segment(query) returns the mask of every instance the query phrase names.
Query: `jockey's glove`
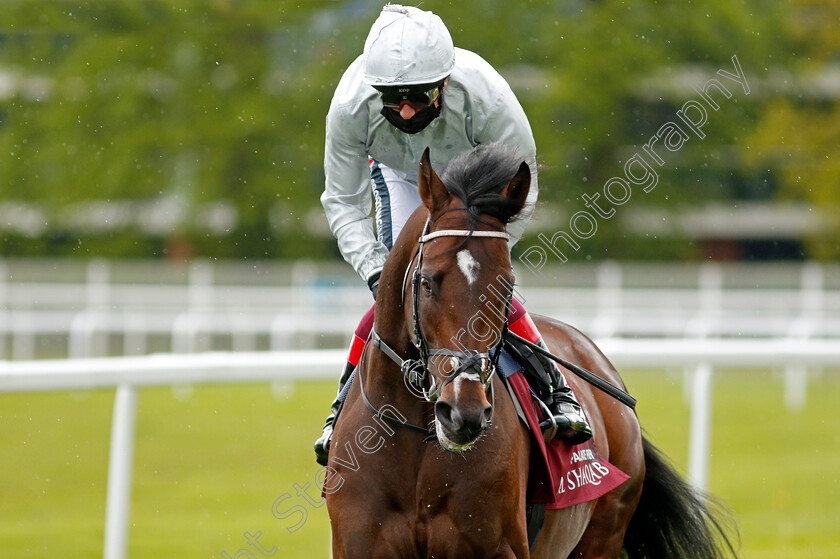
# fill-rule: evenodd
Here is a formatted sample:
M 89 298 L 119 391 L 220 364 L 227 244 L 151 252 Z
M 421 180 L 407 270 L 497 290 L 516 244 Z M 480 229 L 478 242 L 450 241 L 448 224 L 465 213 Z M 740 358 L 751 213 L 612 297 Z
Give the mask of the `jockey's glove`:
M 381 270 L 376 272 L 368 278 L 367 282 L 370 290 L 373 296 L 374 300 L 376 300 L 379 282 L 381 274 Z

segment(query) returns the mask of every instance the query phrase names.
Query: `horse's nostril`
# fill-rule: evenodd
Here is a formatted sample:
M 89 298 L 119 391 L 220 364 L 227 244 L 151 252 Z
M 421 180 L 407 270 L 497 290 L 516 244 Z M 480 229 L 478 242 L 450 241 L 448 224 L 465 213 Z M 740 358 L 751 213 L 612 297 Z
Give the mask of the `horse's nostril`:
M 462 426 L 466 435 L 470 437 L 476 437 L 482 433 L 488 426 L 491 415 L 491 406 L 488 405 L 479 412 L 470 414 L 465 416 L 462 421 Z
M 487 405 L 482 413 L 482 428 L 487 428 L 490 424 L 492 416 L 492 405 Z
M 460 429 L 463 424 L 463 420 L 461 414 L 450 403 L 440 400 L 435 405 L 435 412 L 438 419 L 443 425 L 452 431 L 456 431 Z

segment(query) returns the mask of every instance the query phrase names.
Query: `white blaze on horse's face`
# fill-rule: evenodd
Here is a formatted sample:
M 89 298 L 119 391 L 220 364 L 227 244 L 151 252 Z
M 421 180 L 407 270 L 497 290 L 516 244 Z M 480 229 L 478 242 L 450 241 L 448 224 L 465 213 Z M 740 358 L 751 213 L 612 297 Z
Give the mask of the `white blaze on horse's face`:
M 457 263 L 459 268 L 466 278 L 469 286 L 471 286 L 476 280 L 478 275 L 477 272 L 480 268 L 480 265 L 471 254 L 468 249 L 464 249 L 457 253 Z
M 460 391 L 461 387 L 461 383 L 465 380 L 469 381 L 480 382 L 481 378 L 479 374 L 473 373 L 462 372 L 456 378 L 454 382 L 455 384 L 455 388 L 456 398 Z

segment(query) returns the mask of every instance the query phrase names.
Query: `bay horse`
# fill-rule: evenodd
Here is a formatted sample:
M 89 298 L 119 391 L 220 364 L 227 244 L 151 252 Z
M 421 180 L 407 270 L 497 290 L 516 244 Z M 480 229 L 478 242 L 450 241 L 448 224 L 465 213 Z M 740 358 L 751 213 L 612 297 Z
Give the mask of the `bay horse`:
M 417 185 L 423 202 L 405 225 L 381 273 L 372 334 L 335 427 L 324 488 L 332 529 L 332 552 L 334 558 L 544 558 L 715 559 L 735 554 L 714 502 L 693 490 L 643 436 L 634 411 L 570 374 L 568 379 L 590 420 L 598 453 L 630 477 L 626 482 L 596 500 L 545 513 L 543 528 L 530 550 L 527 534 L 526 505 L 531 444 L 529 432 L 518 418 L 513 401 L 494 372 L 493 345 L 499 340 L 508 308 L 496 298 L 487 298 L 484 288 L 494 283 L 509 298 L 514 281 L 505 227 L 524 206 L 530 184 L 529 166 L 502 146 L 491 143 L 450 161 L 441 180 L 430 164 L 428 147 L 422 157 Z M 569 325 L 544 317 L 533 317 L 550 351 L 623 388 L 619 374 L 591 340 Z M 466 328 L 472 317 L 483 315 L 484 330 Z

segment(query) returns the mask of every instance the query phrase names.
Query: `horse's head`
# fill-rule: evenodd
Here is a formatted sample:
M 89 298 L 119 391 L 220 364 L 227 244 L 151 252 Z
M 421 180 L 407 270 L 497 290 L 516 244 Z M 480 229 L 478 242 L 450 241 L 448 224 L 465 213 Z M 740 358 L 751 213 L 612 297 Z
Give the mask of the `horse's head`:
M 429 396 L 435 403 L 436 432 L 440 444 L 448 450 L 461 451 L 470 447 L 491 423 L 492 401 L 488 394 L 497 356 L 496 347 L 506 322 L 514 280 L 505 227 L 524 206 L 530 184 L 529 166 L 501 145 L 479 147 L 452 160 L 439 178 L 430 163 L 428 147 L 422 156 L 419 175 L 419 191 L 429 216 L 417 253 L 406 271 L 405 296 L 406 321 L 413 341 L 418 347 L 432 377 Z

